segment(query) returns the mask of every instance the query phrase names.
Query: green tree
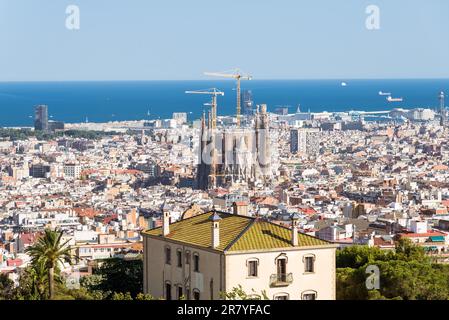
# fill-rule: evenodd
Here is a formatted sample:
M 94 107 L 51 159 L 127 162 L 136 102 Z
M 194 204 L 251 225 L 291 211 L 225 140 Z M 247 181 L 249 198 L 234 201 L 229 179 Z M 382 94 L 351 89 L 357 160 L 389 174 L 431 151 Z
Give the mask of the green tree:
M 349 247 L 337 252 L 337 299 L 393 299 L 416 300 L 444 300 L 449 299 L 449 266 L 433 263 L 426 255 L 423 248 L 414 244 L 409 239 L 401 239 L 396 242 L 396 250 L 385 252 L 375 248 L 370 248 L 366 246 L 359 246 Z M 379 290 L 367 290 L 365 282 L 367 278 L 366 269 L 370 264 L 379 267 L 380 285 Z
M 346 247 L 342 250 L 337 251 L 336 260 L 337 268 L 358 268 L 374 261 L 384 261 L 394 259 L 395 254 L 391 251 L 383 251 L 376 247 L 360 246 L 350 246 Z
M 86 277 L 81 284 L 91 290 L 102 291 L 106 298 L 110 298 L 115 293 L 121 293 L 123 294 L 130 293 L 132 297 L 136 297 L 138 294 L 143 292 L 143 260 L 141 258 L 133 260 L 128 260 L 116 258 L 104 260 L 101 262 L 101 266 L 96 270 L 92 276 Z
M 337 292 L 336 291 L 337 300 L 366 300 L 368 293 L 365 283 L 366 277 L 365 268 L 361 267 L 356 269 L 352 268 L 338 268 L 336 272 Z
M 66 261 L 70 262 L 71 258 L 70 249 L 67 245 L 68 241 L 61 243 L 61 239 L 64 234 L 60 231 L 46 229 L 43 236 L 41 236 L 35 244 L 27 248 L 26 251 L 32 258 L 32 264 L 35 266 L 42 263 L 47 272 L 48 280 L 48 287 L 49 299 L 54 299 L 55 290 L 55 268 L 58 274 L 58 263 L 62 263 Z
M 235 287 L 229 292 L 222 292 L 220 295 L 222 299 L 229 300 L 269 300 L 268 295 L 267 297 L 266 291 L 262 291 L 259 295 L 253 288 L 253 293 L 251 294 L 246 293 L 243 289 L 241 285 L 237 286 L 239 287 Z
M 7 300 L 11 299 L 12 295 L 13 295 L 14 283 L 6 274 L 0 273 L 0 300 Z
M 427 261 L 429 260 L 425 253 L 425 252 L 424 248 L 413 244 L 411 240 L 407 238 L 400 238 L 395 244 L 395 248 L 396 254 L 398 259 L 409 261 L 413 260 L 420 261 Z
M 111 300 L 134 300 L 129 292 L 125 293 L 120 292 L 116 292 L 112 294 Z

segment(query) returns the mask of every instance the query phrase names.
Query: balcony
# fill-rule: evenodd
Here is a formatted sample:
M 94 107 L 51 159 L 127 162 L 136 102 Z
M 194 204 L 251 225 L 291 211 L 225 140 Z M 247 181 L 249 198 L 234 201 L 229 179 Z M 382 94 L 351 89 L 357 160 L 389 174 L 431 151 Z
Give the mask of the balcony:
M 284 287 L 290 285 L 293 281 L 293 274 L 291 273 L 287 273 L 289 274 L 272 274 L 270 277 L 270 287 Z

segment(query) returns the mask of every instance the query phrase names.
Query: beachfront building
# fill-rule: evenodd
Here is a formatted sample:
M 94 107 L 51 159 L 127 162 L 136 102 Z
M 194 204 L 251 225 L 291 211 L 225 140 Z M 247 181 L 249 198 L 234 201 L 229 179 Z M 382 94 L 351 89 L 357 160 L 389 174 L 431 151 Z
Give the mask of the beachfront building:
M 212 211 L 170 224 L 170 212 L 164 212 L 163 226 L 143 232 L 144 244 L 144 293 L 170 300 L 184 297 L 191 300 L 216 300 L 222 298 L 221 293 L 231 291 L 241 285 L 246 294 L 262 296 L 263 291 L 270 300 L 335 300 L 335 256 L 336 246 L 328 242 L 298 232 L 298 215 L 292 215 L 292 229 L 259 219 L 215 211 Z

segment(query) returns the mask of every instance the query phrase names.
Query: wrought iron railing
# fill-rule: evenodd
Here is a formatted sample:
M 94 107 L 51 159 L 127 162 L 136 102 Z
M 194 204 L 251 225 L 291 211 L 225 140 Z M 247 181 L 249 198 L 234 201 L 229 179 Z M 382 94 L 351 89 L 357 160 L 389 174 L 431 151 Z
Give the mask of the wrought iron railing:
M 279 287 L 286 286 L 290 285 L 293 281 L 293 275 L 292 273 L 288 273 L 286 274 L 272 274 L 270 277 L 270 286 L 273 287 Z

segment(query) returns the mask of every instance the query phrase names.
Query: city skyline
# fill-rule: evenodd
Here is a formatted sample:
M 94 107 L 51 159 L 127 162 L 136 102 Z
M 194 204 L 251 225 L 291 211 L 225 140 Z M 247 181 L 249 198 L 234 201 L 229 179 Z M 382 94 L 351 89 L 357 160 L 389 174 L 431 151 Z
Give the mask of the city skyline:
M 118 1 L 61 1 L 57 3 L 44 0 L 38 5 L 30 1 L 17 1 L 1 0 L 0 5 L 0 35 L 6 49 L 0 53 L 1 81 L 182 80 L 200 80 L 209 78 L 203 75 L 203 71 L 220 71 L 238 67 L 252 74 L 255 79 L 372 79 L 449 78 L 449 44 L 443 40 L 449 29 L 449 24 L 443 13 L 449 11 L 448 1 L 436 0 L 424 3 L 420 1 L 334 1 L 322 0 L 311 3 L 286 0 L 281 3 L 247 1 L 240 3 L 229 1 L 221 5 L 198 0 L 194 6 L 178 1 L 165 2 L 157 1 L 148 2 L 136 1 L 133 7 Z M 379 30 L 371 30 L 366 27 L 370 16 L 368 8 L 374 4 L 379 10 Z M 66 11 L 71 5 L 79 8 L 79 29 L 71 30 L 67 28 L 67 20 L 74 11 Z
M 302 0 L 131 1 L 115 0 L 0 0 L 0 102 L 4 115 L 0 121 L 0 301 L 29 300 L 129 301 L 178 300 L 174 307 L 156 304 L 167 315 L 209 317 L 246 315 L 273 316 L 289 310 L 277 300 L 449 300 L 449 41 L 448 0 Z M 220 307 L 207 305 L 212 300 L 221 300 Z M 232 300 L 254 300 L 250 305 Z M 13 306 L 4 310 L 20 312 Z

